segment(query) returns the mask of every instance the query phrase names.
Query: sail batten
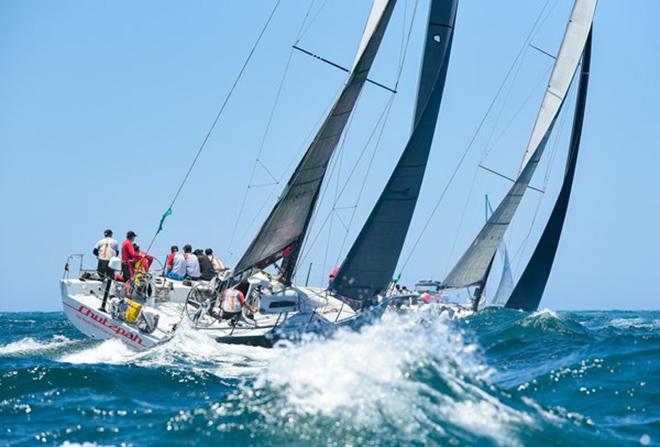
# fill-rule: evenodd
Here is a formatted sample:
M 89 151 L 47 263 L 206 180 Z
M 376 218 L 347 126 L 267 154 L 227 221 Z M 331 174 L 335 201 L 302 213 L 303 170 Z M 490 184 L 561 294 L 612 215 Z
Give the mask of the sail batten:
M 349 303 L 358 307 L 385 290 L 392 279 L 418 198 L 433 138 L 445 83 L 454 27 L 434 26 L 430 22 L 454 23 L 458 0 L 433 0 L 430 7 L 425 48 L 418 90 L 416 112 L 412 135 L 382 193 L 330 286 L 332 292 L 350 299 Z
M 444 288 L 458 288 L 479 285 L 483 286 L 489 271 L 489 267 L 527 189 L 547 144 L 568 90 L 575 74 L 589 34 L 597 0 L 576 0 L 571 15 L 550 79 L 523 160 L 519 175 L 509 191 L 463 255 L 449 273 L 443 282 Z
M 591 34 L 590 32 L 584 52 L 576 106 L 564 179 L 553 209 L 539 241 L 524 271 L 506 303 L 504 307 L 530 311 L 537 310 L 550 274 L 559 243 L 569 203 L 578 156 L 585 111 L 589 77 L 589 71 L 591 55 Z
M 365 83 L 391 16 L 396 0 L 374 0 L 352 70 L 343 88 L 324 122 L 288 182 L 283 192 L 266 220 L 235 268 L 235 276 L 239 275 L 254 268 L 264 268 L 285 257 L 283 281 L 290 282 L 300 250 L 312 216 L 329 163 Z

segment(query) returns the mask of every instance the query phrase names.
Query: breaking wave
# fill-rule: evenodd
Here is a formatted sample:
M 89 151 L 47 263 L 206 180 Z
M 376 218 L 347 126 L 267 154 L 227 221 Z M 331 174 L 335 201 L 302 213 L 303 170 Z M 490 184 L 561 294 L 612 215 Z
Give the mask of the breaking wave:
M 100 342 L 81 338 L 60 315 L 26 314 L 22 321 L 14 314 L 8 333 L 0 336 L 0 427 L 13 427 L 1 436 L 13 443 L 37 441 L 49 444 L 86 445 L 148 444 L 343 445 L 439 444 L 444 445 L 596 445 L 651 444 L 660 438 L 660 417 L 657 413 L 660 342 L 657 325 L 659 313 L 572 313 L 545 311 L 529 314 L 501 309 L 491 309 L 454 321 L 434 305 L 403 313 L 388 312 L 380 319 L 337 331 L 331 337 L 309 336 L 295 344 L 282 342 L 273 349 L 220 345 L 203 333 L 182 326 L 172 341 L 146 352 L 136 353 L 115 340 Z M 51 329 L 37 335 L 32 328 L 46 325 Z

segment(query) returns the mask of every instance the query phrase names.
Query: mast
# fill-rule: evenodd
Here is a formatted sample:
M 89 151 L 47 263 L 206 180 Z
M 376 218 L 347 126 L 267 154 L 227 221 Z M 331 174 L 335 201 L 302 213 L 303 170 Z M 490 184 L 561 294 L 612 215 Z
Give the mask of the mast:
M 235 277 L 239 277 L 255 268 L 265 268 L 284 257 L 282 279 L 285 284 L 290 283 L 301 247 L 317 202 L 323 180 L 331 158 L 353 110 L 376 55 L 391 16 L 396 0 L 374 0 L 369 18 L 349 77 L 325 121 L 289 180 L 283 192 L 266 220 L 235 268 Z
M 578 93 L 566 169 L 561 189 L 549 219 L 534 252 L 514 290 L 506 303 L 504 307 L 530 311 L 537 310 L 550 274 L 560 239 L 570 198 L 576 167 L 583 125 L 589 78 L 592 35 L 590 31 L 585 48 L 582 63 Z
M 478 286 L 482 289 L 486 280 L 496 252 L 508 228 L 527 189 L 549 139 L 553 127 L 578 66 L 580 58 L 583 52 L 591 26 L 597 0 L 576 0 L 564 36 L 536 122 L 525 154 L 519 175 L 507 194 L 463 255 L 447 276 L 443 282 L 443 288 L 459 288 L 473 286 Z
M 413 132 L 386 186 L 330 286 L 332 292 L 351 299 L 351 306 L 360 307 L 368 300 L 386 290 L 393 276 L 417 202 L 433 139 L 446 78 L 458 0 L 433 0 L 430 6 L 424 56 L 419 83 Z

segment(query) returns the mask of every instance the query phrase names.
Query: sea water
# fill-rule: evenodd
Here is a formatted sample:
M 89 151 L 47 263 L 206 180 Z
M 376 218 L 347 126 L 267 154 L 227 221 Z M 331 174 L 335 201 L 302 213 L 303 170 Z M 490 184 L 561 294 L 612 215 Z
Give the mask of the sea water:
M 455 322 L 433 304 L 417 310 L 385 313 L 382 318 L 323 337 L 310 337 L 297 344 L 282 343 L 273 349 L 220 345 L 201 333 L 183 327 L 171 342 L 144 353 L 135 353 L 116 340 L 99 342 L 82 337 L 60 313 L 0 313 L 0 445 L 337 445 L 489 445 L 514 446 L 543 445 L 658 445 L 660 441 L 660 312 L 556 312 L 545 310 L 531 314 L 494 308 Z

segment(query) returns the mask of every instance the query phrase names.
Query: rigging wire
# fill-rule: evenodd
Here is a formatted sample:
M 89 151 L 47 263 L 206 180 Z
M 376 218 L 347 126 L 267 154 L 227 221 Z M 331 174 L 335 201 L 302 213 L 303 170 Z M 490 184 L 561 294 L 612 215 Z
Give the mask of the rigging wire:
M 434 205 L 430 214 L 424 224 L 420 233 L 416 239 L 400 270 L 400 274 L 405 270 L 421 239 L 428 228 L 432 219 L 437 211 L 449 188 L 453 182 L 456 176 L 467 156 L 474 144 L 484 124 L 518 62 L 524 53 L 529 43 L 535 34 L 537 28 L 540 24 L 546 10 L 552 0 L 546 0 L 530 31 L 523 43 L 513 62 L 509 68 L 503 80 L 490 103 L 484 115 L 480 121 L 472 137 L 439 197 Z
M 256 185 L 259 186 L 265 186 L 278 185 L 282 179 L 276 179 L 261 160 L 261 156 L 263 152 L 278 105 L 281 97 L 282 91 L 288 75 L 294 51 L 293 47 L 291 47 L 289 53 L 276 93 L 269 115 L 252 168 L 241 202 L 238 213 L 235 220 L 228 247 L 229 256 L 233 256 L 232 250 L 238 226 L 243 215 L 247 201 L 249 190 L 257 186 L 252 184 L 258 165 L 261 165 L 263 168 L 274 181 L 274 183 L 266 185 Z M 312 0 L 307 10 L 295 39 L 296 44 L 300 41 L 306 23 L 317 0 Z
M 336 197 L 331 210 L 324 220 L 316 235 L 311 242 L 305 242 L 304 250 L 300 260 L 299 264 L 308 256 L 326 225 L 333 215 L 340 216 L 336 213 L 338 201 L 343 194 L 359 163 L 378 129 L 379 125 L 382 120 L 382 126 L 378 135 L 376 141 L 365 175 L 356 200 L 356 204 L 352 208 L 352 215 L 347 226 L 342 220 L 345 231 L 340 250 L 337 259 L 337 263 L 345 244 L 361 197 L 379 145 L 391 110 L 395 95 L 392 93 L 360 154 L 345 182 L 341 190 Z M 407 34 L 405 32 L 405 10 L 402 30 L 400 54 L 396 80 L 394 90 L 398 87 L 407 55 L 412 32 L 418 6 L 419 0 L 415 0 L 411 19 Z M 315 220 L 317 213 L 315 212 L 313 219 Z
M 557 131 L 554 136 L 554 140 L 551 148 L 550 155 L 544 176 L 543 190 L 547 189 L 550 178 L 550 175 L 552 171 L 560 143 L 564 133 L 569 114 L 564 109 L 562 113 Z M 522 262 L 522 253 L 525 249 L 529 241 L 537 218 L 539 214 L 541 205 L 545 195 L 539 195 L 533 216 L 526 235 L 523 239 L 519 248 L 511 259 L 512 262 L 516 260 L 516 270 L 519 270 Z
M 208 141 L 233 93 L 244 73 L 254 53 L 274 15 L 281 1 L 277 0 L 267 20 L 261 30 L 241 68 L 223 102 L 208 131 L 198 149 L 196 154 L 191 163 L 176 192 L 168 208 L 161 218 L 158 229 L 154 235 L 147 248 L 147 252 L 150 250 L 158 235 L 162 230 L 165 219 L 172 214 L 172 209 L 200 156 Z

